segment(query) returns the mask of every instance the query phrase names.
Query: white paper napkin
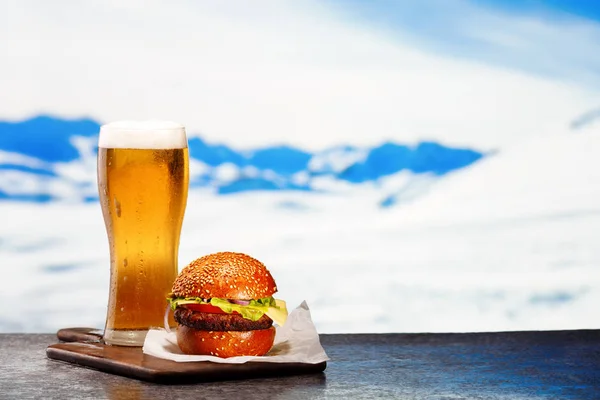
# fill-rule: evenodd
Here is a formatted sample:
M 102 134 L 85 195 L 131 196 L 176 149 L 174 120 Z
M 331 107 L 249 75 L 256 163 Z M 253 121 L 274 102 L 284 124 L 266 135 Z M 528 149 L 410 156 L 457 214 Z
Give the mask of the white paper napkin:
M 310 311 L 305 301 L 290 313 L 283 327 L 276 327 L 276 334 L 273 347 L 265 356 L 245 356 L 222 358 L 214 356 L 194 355 L 187 355 L 182 353 L 177 344 L 175 332 L 169 332 L 155 329 L 148 332 L 143 347 L 143 353 L 157 357 L 178 362 L 187 362 L 208 361 L 218 363 L 226 363 L 239 364 L 251 361 L 282 363 L 307 363 L 314 364 L 329 360 L 320 343 L 318 334 L 311 318 Z

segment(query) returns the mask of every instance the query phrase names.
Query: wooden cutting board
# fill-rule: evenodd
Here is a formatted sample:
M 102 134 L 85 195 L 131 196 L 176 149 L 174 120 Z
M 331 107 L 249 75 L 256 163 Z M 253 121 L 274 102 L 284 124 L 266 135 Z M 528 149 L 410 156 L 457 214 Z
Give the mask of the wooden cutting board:
M 68 328 L 59 330 L 57 335 L 61 343 L 54 344 L 47 347 L 46 354 L 51 359 L 59 360 L 94 369 L 131 378 L 158 383 L 183 383 L 204 382 L 295 375 L 324 372 L 326 366 L 326 362 L 316 364 L 294 363 L 276 363 L 250 362 L 242 364 L 222 364 L 207 362 L 190 362 L 180 363 L 151 356 L 143 353 L 140 347 L 129 347 L 111 346 L 103 344 L 101 340 L 101 332 L 90 328 Z

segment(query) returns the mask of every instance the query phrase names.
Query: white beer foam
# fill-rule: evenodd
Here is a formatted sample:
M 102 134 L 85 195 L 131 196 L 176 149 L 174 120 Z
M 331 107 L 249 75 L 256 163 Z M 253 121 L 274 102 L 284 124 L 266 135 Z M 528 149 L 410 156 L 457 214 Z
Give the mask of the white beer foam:
M 146 121 L 118 121 L 103 125 L 100 130 L 98 146 L 102 148 L 120 148 L 143 149 L 168 149 L 187 148 L 187 139 L 184 125 L 170 121 L 152 120 Z

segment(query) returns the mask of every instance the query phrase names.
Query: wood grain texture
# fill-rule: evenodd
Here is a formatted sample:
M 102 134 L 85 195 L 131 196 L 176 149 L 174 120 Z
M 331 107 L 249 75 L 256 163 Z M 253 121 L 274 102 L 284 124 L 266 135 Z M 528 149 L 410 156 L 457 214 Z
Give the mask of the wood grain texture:
M 102 336 L 103 332 L 101 330 L 97 330 L 93 328 L 81 327 L 76 327 L 72 328 L 68 328 L 60 329 L 57 333 L 57 337 L 59 341 L 66 342 L 94 342 L 98 343 L 102 340 Z
M 110 373 L 157 383 L 203 382 L 254 378 L 305 374 L 322 372 L 326 367 L 326 362 L 316 364 L 290 363 L 269 363 L 253 362 L 241 364 L 222 364 L 207 362 L 192 362 L 180 363 L 151 356 L 143 353 L 140 347 L 129 347 L 111 346 L 96 342 L 71 342 L 50 345 L 46 350 L 46 355 L 52 359 L 64 361 Z

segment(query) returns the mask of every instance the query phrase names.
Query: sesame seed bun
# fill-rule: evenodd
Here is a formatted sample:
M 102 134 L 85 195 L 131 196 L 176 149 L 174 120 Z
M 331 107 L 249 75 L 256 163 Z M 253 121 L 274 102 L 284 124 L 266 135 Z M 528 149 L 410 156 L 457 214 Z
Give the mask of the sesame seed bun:
M 261 356 L 267 353 L 273 345 L 276 329 L 272 326 L 267 329 L 243 331 L 205 331 L 193 329 L 181 324 L 177 330 L 177 341 L 179 346 L 183 353 L 194 355 L 212 355 L 223 358 L 239 356 Z
M 258 299 L 272 296 L 277 290 L 274 280 L 267 268 L 259 261 L 243 253 L 227 252 L 220 252 L 201 257 L 193 261 L 184 268 L 174 282 L 172 290 L 173 295 L 177 297 L 186 297 L 215 298 L 242 300 Z

